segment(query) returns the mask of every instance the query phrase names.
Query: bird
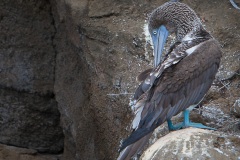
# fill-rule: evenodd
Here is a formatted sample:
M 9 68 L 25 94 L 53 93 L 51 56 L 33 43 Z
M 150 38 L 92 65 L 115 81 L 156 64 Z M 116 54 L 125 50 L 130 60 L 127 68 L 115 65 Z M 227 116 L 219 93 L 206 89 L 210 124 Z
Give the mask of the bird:
M 154 67 L 143 71 L 136 79 L 141 82 L 134 94 L 135 106 L 134 117 L 131 125 L 132 131 L 130 135 L 121 142 L 118 160 L 128 160 L 139 156 L 155 128 L 167 121 L 168 127 L 170 131 L 188 127 L 194 127 L 206 129 L 215 129 L 199 123 L 194 123 L 189 120 L 189 111 L 201 102 L 214 80 L 219 67 L 222 54 L 221 48 L 219 42 L 206 30 L 195 12 L 187 5 L 183 3 L 175 1 L 171 1 L 165 3 L 151 12 L 148 23 L 149 32 L 151 36 L 153 44 L 154 63 Z M 163 49 L 169 36 L 170 35 L 175 35 L 176 39 L 174 44 L 169 47 L 165 55 L 163 56 Z M 183 111 L 184 121 L 174 125 L 171 120 L 172 117 L 178 114 Z

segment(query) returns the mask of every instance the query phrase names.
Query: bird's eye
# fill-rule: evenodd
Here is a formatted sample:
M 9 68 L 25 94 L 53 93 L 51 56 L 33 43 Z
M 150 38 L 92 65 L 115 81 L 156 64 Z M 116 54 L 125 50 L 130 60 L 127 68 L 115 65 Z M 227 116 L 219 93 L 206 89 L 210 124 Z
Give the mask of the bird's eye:
M 156 29 L 155 31 L 154 29 L 153 34 L 156 35 L 157 33 Z

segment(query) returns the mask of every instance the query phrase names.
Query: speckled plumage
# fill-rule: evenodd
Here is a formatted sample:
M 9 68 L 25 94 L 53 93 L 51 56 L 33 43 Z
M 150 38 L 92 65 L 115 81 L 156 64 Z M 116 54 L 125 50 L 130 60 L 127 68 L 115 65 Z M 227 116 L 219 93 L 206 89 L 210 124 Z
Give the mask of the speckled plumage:
M 170 32 L 174 32 L 175 30 L 176 36 L 178 41 L 182 40 L 185 35 L 191 31 L 195 31 L 196 30 L 202 26 L 201 22 L 194 11 L 185 4 L 176 2 L 167 2 L 159 7 L 153 11 L 149 19 L 149 31 L 151 34 L 151 31 L 155 28 L 159 27 L 160 25 L 164 24 L 166 27 Z
M 177 40 L 175 44 L 170 48 L 168 53 L 161 63 L 154 68 L 146 71 L 137 78 L 142 82 L 136 90 L 134 97 L 137 101 L 136 106 L 135 117 L 132 125 L 133 131 L 129 137 L 124 140 L 120 149 L 121 153 L 118 160 L 127 160 L 141 152 L 141 150 L 147 142 L 155 128 L 190 106 L 194 104 L 198 104 L 204 96 L 210 87 L 215 77 L 215 75 L 219 66 L 221 55 L 221 51 L 217 41 L 205 30 L 195 12 L 186 5 L 178 2 L 168 2 L 153 11 L 149 20 L 149 31 L 150 33 L 163 24 L 172 33 L 176 33 Z

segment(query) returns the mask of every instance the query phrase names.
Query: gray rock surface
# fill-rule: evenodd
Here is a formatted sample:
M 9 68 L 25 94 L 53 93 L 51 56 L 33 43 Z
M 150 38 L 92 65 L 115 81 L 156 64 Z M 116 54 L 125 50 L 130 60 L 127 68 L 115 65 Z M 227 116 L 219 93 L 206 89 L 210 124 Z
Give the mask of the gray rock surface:
M 239 118 L 240 116 L 240 99 L 237 99 L 233 105 L 231 109 L 231 111 L 235 116 Z
M 192 159 L 207 160 L 205 159 L 212 160 L 228 160 L 232 159 L 233 160 L 237 160 L 240 156 L 240 137 L 238 136 L 227 135 L 227 134 L 221 132 L 205 130 L 201 129 L 193 128 L 184 129 L 177 131 L 171 132 L 158 140 L 152 145 L 148 148 L 144 152 L 140 159 L 143 160 L 158 160 L 177 159 L 194 160 Z

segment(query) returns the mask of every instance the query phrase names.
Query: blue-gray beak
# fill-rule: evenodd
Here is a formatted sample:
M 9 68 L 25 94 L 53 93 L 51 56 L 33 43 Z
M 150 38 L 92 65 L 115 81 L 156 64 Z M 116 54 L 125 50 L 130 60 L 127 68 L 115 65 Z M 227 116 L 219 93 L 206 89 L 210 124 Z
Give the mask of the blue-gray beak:
M 163 50 L 165 44 L 168 37 L 168 31 L 164 25 L 161 25 L 158 29 L 154 30 L 153 29 L 153 33 L 151 33 L 152 37 L 152 39 L 154 47 L 154 67 L 158 66 L 159 65 L 161 61 L 161 57 Z

